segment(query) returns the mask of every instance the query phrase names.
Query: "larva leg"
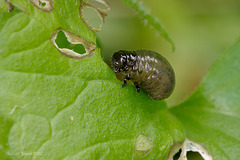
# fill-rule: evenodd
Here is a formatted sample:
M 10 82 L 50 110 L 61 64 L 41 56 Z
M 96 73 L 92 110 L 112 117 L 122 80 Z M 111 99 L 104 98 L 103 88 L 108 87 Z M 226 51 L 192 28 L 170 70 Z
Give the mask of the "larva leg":
M 129 74 L 127 74 L 124 80 L 124 84 L 121 86 L 124 87 L 127 85 L 127 80 L 130 80 L 131 78 Z
M 137 90 L 137 94 L 138 93 L 140 92 L 140 88 L 137 82 L 134 82 L 134 84 Z
M 123 87 L 125 87 L 127 84 L 126 78 L 125 80 L 124 78 L 124 82 L 122 86 Z

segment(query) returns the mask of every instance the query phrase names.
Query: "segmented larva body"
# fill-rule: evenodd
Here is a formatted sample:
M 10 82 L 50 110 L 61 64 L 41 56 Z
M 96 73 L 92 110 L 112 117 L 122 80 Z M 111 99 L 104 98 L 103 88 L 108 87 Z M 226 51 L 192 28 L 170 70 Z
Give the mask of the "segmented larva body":
M 114 72 L 119 73 L 124 80 L 124 84 L 121 86 L 123 87 L 127 84 L 127 80 L 131 80 L 134 84 L 137 89 L 138 94 L 140 91 L 139 84 L 148 93 L 151 98 L 155 100 L 159 100 L 164 99 L 170 96 L 174 88 L 175 84 L 175 75 L 173 69 L 167 60 L 159 54 L 153 51 L 142 49 L 140 50 L 131 51 L 121 50 L 114 53 L 112 57 L 113 68 Z

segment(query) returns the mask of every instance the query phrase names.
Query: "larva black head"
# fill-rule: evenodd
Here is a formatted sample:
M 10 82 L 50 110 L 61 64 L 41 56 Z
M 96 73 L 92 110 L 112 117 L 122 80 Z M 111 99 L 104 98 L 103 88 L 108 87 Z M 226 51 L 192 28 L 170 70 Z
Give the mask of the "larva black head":
M 136 61 L 136 56 L 133 52 L 129 51 L 121 50 L 119 51 L 114 53 L 112 57 L 112 63 L 114 68 L 113 68 L 115 73 L 118 73 L 122 71 L 128 71 L 129 69 L 129 67 L 133 66 L 135 61 Z

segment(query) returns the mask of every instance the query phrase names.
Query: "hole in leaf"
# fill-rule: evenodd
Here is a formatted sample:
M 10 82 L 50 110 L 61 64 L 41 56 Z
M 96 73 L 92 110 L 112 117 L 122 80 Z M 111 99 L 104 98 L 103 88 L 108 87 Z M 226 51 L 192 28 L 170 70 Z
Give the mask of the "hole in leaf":
M 90 5 L 102 10 L 109 10 L 109 6 L 107 2 L 103 0 L 88 0 L 87 4 L 88 3 Z
M 60 29 L 53 33 L 51 40 L 52 44 L 64 55 L 70 58 L 74 58 L 81 59 L 88 56 L 92 56 L 93 53 L 96 48 L 97 48 L 95 44 L 86 40 L 79 36 L 71 32 L 64 30 Z
M 53 5 L 52 0 L 30 0 L 31 3 L 38 8 L 44 11 L 49 12 L 53 10 Z
M 181 154 L 182 150 L 180 148 L 179 151 L 173 156 L 173 160 L 178 160 Z
M 168 155 L 167 160 L 179 160 L 183 159 L 186 160 L 186 158 L 189 160 L 211 160 L 213 159 L 210 153 L 200 144 L 196 142 L 190 140 L 186 138 L 182 143 L 176 143 L 172 146 L 171 150 Z
M 201 153 L 200 155 L 199 152 L 188 151 L 187 154 L 187 159 L 190 160 L 204 160 L 202 156 L 201 157 Z
M 84 2 L 83 0 L 80 6 L 80 12 L 81 18 L 88 27 L 90 29 L 95 32 L 100 31 L 103 24 L 106 16 L 108 15 L 108 11 L 110 10 L 109 4 L 104 0 L 87 0 Z
M 85 19 L 90 26 L 98 30 L 100 30 L 103 22 L 102 21 L 101 17 L 100 17 L 98 12 L 93 8 L 89 7 L 87 7 L 87 6 L 83 8 L 83 14 Z
M 86 53 L 86 51 L 83 45 L 81 44 L 73 44 L 68 41 L 66 36 L 63 31 L 60 30 L 58 33 L 57 37 L 55 41 L 59 48 L 66 48 L 74 51 L 75 52 L 80 53 L 78 54 L 82 54 Z
M 39 6 L 43 7 L 47 4 L 43 2 L 42 2 L 39 0 Z

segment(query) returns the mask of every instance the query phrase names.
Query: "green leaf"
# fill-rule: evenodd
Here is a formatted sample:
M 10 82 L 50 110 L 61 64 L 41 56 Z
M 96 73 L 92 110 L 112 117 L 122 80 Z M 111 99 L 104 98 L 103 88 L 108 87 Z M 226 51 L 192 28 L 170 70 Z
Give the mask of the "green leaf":
M 213 156 L 213 159 L 239 159 L 240 155 L 239 148 L 240 150 L 240 82 L 240 73 L 239 75 L 240 67 L 240 40 L 238 40 L 236 44 L 231 48 L 215 62 L 199 87 L 186 101 L 172 108 L 171 110 L 179 119 L 183 123 L 186 130 L 187 137 L 197 142 L 203 143 Z
M 121 83 L 115 76 L 112 70 L 102 61 L 99 47 L 94 51 L 93 56 L 80 59 L 74 59 L 63 56 L 51 42 L 52 35 L 60 28 L 76 35 L 92 43 L 96 43 L 96 36 L 81 19 L 79 13 L 80 1 L 67 1 L 63 0 L 53 1 L 53 11 L 41 11 L 42 4 L 39 9 L 28 0 L 11 0 L 12 4 L 23 12 L 14 10 L 9 17 L 2 11 L 0 12 L 1 18 L 5 23 L 1 23 L 0 30 L 0 133 L 0 159 L 72 159 L 112 159 L 116 157 L 122 159 L 140 158 L 147 159 L 165 159 L 173 143 L 183 141 L 185 136 L 181 123 L 167 109 L 164 101 L 152 101 L 144 91 L 137 95 L 134 86 L 127 86 L 121 89 Z
M 145 20 L 151 24 L 161 35 L 162 36 L 172 45 L 173 51 L 175 50 L 175 45 L 173 41 L 170 37 L 167 32 L 163 26 L 156 17 L 152 16 L 147 9 L 143 6 L 142 1 L 136 0 L 121 0 L 125 3 L 130 6 L 138 12 L 143 18 Z

